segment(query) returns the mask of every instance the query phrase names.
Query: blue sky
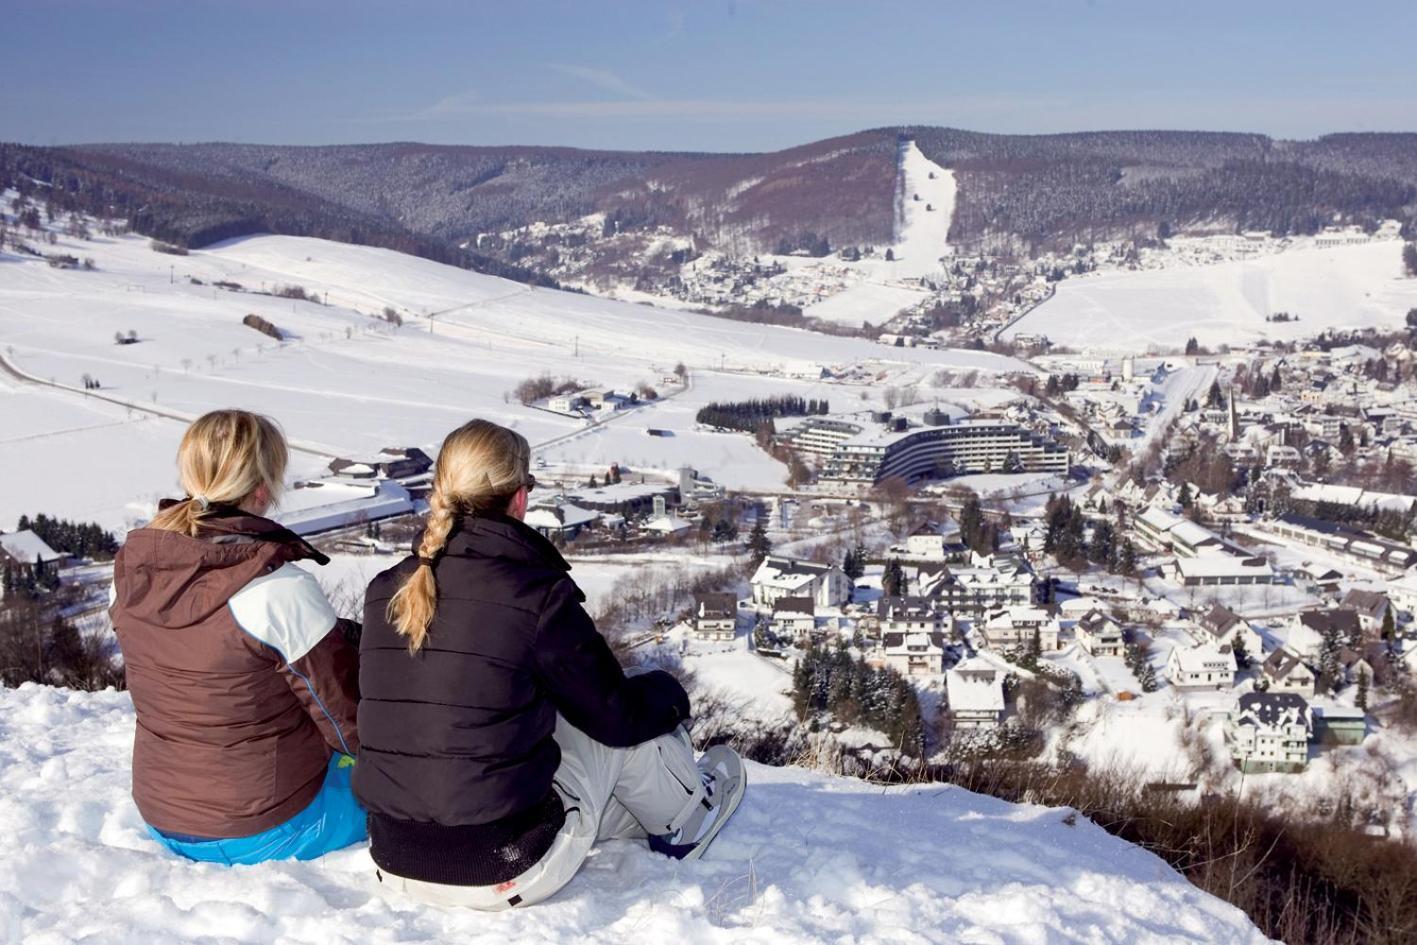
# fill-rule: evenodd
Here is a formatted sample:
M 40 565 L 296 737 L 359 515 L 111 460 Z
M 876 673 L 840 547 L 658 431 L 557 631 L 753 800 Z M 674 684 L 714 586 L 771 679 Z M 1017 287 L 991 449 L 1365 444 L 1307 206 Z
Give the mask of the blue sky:
M 158 2 L 6 1 L 2 17 L 6 73 L 0 81 L 0 139 L 46 144 L 94 141 L 233 141 L 310 144 L 411 140 L 455 144 L 548 144 L 631 149 L 770 150 L 883 124 L 916 123 L 1021 133 L 1122 128 L 1246 130 L 1299 138 L 1340 130 L 1417 130 L 1417 2 L 1090 0 L 955 2 L 704 0 L 693 2 L 322 2 L 249 0 Z

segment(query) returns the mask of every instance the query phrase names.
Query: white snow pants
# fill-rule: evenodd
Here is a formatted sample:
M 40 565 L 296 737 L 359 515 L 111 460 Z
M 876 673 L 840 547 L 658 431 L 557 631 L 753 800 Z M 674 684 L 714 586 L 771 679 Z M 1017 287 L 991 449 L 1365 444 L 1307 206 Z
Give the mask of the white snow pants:
M 565 821 L 547 852 L 534 865 L 512 880 L 493 886 L 461 886 L 418 881 L 381 873 L 386 885 L 432 905 L 459 906 L 491 911 L 536 903 L 554 894 L 572 879 L 597 841 L 672 833 L 687 820 L 705 794 L 691 741 L 682 726 L 671 733 L 629 748 L 612 748 L 597 742 L 559 716 L 554 734 L 562 755 L 553 783 L 566 811 Z

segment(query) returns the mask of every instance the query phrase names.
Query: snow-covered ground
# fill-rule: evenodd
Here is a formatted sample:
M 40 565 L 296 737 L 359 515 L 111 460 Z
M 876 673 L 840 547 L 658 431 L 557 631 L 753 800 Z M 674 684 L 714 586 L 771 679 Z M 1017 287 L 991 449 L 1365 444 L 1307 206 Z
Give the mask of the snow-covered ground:
M 673 469 L 686 462 L 732 487 L 773 488 L 782 484 L 782 466 L 755 447 L 749 437 L 696 433 L 692 417 L 709 400 L 761 394 L 816 391 L 823 367 L 862 378 L 832 391 L 835 401 L 875 389 L 867 380 L 898 373 L 921 378 L 941 369 L 969 372 L 1029 369 L 1020 362 L 982 352 L 887 348 L 869 341 L 739 322 L 525 286 L 386 250 L 297 237 L 266 236 L 237 240 L 185 256 L 159 255 L 140 237 L 59 238 L 53 250 L 95 259 L 97 271 L 68 271 L 6 253 L 0 260 L 0 353 L 22 373 L 81 389 L 76 392 L 35 385 L 0 370 L 0 467 L 27 470 L 23 488 L 0 491 L 0 529 L 36 511 L 97 521 L 120 530 L 151 512 L 155 499 L 173 490 L 172 458 L 186 418 L 217 407 L 236 406 L 271 413 L 293 437 L 328 455 L 296 454 L 291 475 L 308 477 L 333 456 L 368 452 L 388 446 L 431 446 L 472 415 L 515 426 L 552 459 L 608 465 L 611 461 Z M 632 410 L 591 431 L 583 421 L 523 406 L 508 394 L 520 381 L 543 372 L 628 391 L 643 382 L 672 397 L 659 405 Z M 290 284 L 302 286 L 329 305 L 256 294 Z M 247 313 L 262 316 L 288 334 L 282 343 L 241 324 Z M 696 382 L 685 392 L 666 380 L 677 362 L 687 364 Z M 97 378 L 111 403 L 84 396 L 84 374 Z M 403 328 L 377 317 L 387 305 L 402 314 Z M 114 334 L 137 332 L 138 344 L 116 345 Z M 650 438 L 647 427 L 672 429 L 675 437 Z M 245 293 L 216 288 L 217 280 L 241 283 Z
M 1401 325 L 1407 311 L 1417 305 L 1417 279 L 1403 278 L 1399 241 L 1388 240 L 1353 246 L 1318 248 L 1308 245 L 1252 260 L 1236 260 L 1213 265 L 1130 272 L 1113 272 L 1063 280 L 1054 296 L 1009 328 L 1005 338 L 1021 332 L 1047 335 L 1053 343 L 1097 352 L 1142 352 L 1149 349 L 1180 350 L 1191 336 L 1203 345 L 1237 344 L 1261 339 L 1294 340 L 1312 336 L 1327 328 Z M 1298 321 L 1266 322 L 1264 317 L 1282 311 L 1299 317 Z
M 315 861 L 231 868 L 183 862 L 152 844 L 128 795 L 134 715 L 126 693 L 85 694 L 28 685 L 0 692 L 0 941 L 32 945 L 217 942 L 365 945 L 429 942 L 483 943 L 672 941 L 682 943 L 950 942 L 1004 943 L 1258 943 L 1267 941 L 1237 909 L 1197 890 L 1152 854 L 1108 835 L 1084 818 L 1068 825 L 1065 811 L 1002 802 L 946 785 L 891 789 L 790 768 L 750 767 L 746 801 L 706 858 L 696 863 L 671 862 L 633 841 L 602 844 L 567 888 L 542 905 L 496 914 L 424 906 L 381 890 L 363 845 Z
M 931 161 L 912 142 L 902 150 L 899 173 L 901 201 L 897 209 L 897 237 L 891 248 L 893 261 L 884 260 L 884 254 L 848 264 L 863 280 L 804 310 L 808 316 L 855 326 L 867 321 L 878 326 L 905 308 L 922 301 L 928 294 L 918 286 L 918 279 L 942 272 L 941 258 L 951 253 L 947 240 L 955 205 L 957 187 L 953 172 Z

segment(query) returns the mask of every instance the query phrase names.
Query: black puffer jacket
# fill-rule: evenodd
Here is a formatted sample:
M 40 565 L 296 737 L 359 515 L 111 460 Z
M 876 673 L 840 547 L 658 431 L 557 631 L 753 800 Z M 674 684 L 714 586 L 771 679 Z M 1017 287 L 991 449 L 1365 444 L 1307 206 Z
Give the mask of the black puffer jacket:
M 513 878 L 545 852 L 565 816 L 550 786 L 561 756 L 552 735 L 558 712 L 591 737 L 610 746 L 631 746 L 667 733 L 689 716 L 688 696 L 673 677 L 660 671 L 627 678 L 581 605 L 584 596 L 568 576 L 569 566 L 547 539 L 519 521 L 499 514 L 460 518 L 435 569 L 439 599 L 427 642 L 415 656 L 384 615 L 389 601 L 417 562 L 412 557 L 375 577 L 367 592 L 361 645 L 359 727 L 361 749 L 354 776 L 355 792 L 370 812 L 372 851 L 376 863 L 393 874 L 433 882 L 488 885 Z

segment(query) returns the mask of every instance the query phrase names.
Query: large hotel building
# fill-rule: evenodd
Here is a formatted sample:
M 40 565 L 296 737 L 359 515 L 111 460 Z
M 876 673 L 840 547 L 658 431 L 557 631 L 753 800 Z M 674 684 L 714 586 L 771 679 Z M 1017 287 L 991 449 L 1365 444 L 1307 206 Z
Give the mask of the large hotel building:
M 811 416 L 787 432 L 786 440 L 797 451 L 819 457 L 819 482 L 866 488 L 897 476 L 909 483 L 957 474 L 1012 471 L 1068 473 L 1070 462 L 1068 449 L 1015 424 L 996 419 L 968 419 L 953 421 L 942 411 L 926 410 L 922 422 L 884 413 L 864 413 L 856 416 Z

